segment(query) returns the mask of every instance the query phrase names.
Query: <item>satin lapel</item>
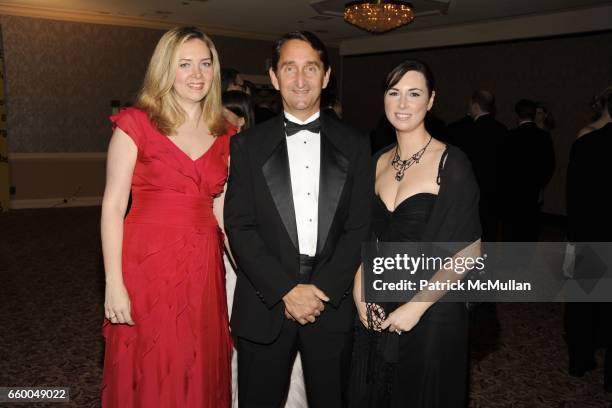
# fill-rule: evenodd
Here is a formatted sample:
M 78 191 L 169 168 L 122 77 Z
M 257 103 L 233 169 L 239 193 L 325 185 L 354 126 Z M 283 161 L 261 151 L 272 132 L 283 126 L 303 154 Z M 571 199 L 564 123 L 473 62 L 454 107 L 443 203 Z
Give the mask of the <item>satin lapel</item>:
M 332 136 L 331 129 L 325 125 L 327 121 L 322 122 L 321 141 L 321 151 L 320 174 L 318 204 L 318 222 L 317 245 L 317 254 L 320 254 L 325 245 L 339 202 L 347 177 L 349 165 L 348 158 L 333 144 L 333 139 L 341 136 L 337 135 Z
M 272 198 L 279 213 L 286 230 L 295 248 L 299 251 L 299 246 L 292 191 L 290 173 L 286 140 L 284 134 L 284 130 L 282 122 L 278 132 L 282 132 L 282 137 L 278 139 L 278 143 L 262 167 L 262 171 Z

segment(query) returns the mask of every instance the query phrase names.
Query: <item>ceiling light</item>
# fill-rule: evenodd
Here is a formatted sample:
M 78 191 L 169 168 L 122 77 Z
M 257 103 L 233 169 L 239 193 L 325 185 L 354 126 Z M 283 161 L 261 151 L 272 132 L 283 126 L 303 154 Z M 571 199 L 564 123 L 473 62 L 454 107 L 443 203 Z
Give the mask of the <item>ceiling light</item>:
M 345 21 L 360 28 L 373 33 L 383 33 L 410 23 L 414 20 L 414 14 L 413 10 L 408 3 L 401 1 L 384 1 L 378 0 L 376 1 L 355 1 L 345 5 L 344 14 Z

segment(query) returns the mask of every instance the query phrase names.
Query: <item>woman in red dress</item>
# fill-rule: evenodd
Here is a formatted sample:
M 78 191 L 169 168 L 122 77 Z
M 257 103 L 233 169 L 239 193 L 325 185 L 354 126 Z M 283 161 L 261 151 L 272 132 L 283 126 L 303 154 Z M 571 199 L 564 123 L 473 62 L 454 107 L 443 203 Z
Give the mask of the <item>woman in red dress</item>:
M 230 407 L 230 363 L 232 346 L 229 332 L 224 284 L 222 214 L 224 188 L 227 177 L 230 132 L 224 119 L 221 103 L 219 58 L 212 41 L 197 28 L 184 27 L 168 31 L 160 40 L 152 56 L 136 106 L 111 117 L 115 129 L 108 150 L 107 179 L 102 208 L 101 226 L 106 282 L 104 334 L 106 345 L 102 390 L 102 407 L 149 408 Z M 131 190 L 132 208 L 123 220 Z

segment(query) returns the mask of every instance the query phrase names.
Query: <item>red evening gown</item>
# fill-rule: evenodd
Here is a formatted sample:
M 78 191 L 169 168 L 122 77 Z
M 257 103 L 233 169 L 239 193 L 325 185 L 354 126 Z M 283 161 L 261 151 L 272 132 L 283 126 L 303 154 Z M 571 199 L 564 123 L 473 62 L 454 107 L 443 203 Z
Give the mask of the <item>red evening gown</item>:
M 118 127 L 130 136 L 139 148 L 132 183 L 132 206 L 124 223 L 122 266 L 124 282 L 131 300 L 131 314 L 136 326 L 114 325 L 105 319 L 103 329 L 106 345 L 102 390 L 102 407 L 151 408 L 229 407 L 231 402 L 231 356 L 232 344 L 228 326 L 223 259 L 223 235 L 213 215 L 213 198 L 222 193 L 227 178 L 230 134 L 218 136 L 207 152 L 194 161 L 151 124 L 146 113 L 134 108 L 128 108 L 111 117 L 114 127 Z

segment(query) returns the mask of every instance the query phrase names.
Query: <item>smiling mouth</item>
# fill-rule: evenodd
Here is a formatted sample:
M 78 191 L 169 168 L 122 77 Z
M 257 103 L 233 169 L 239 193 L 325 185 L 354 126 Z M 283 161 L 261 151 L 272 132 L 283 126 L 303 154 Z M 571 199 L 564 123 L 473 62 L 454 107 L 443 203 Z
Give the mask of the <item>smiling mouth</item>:
M 198 90 L 202 90 L 204 87 L 204 83 L 200 83 L 196 84 L 188 84 L 187 86 L 191 89 Z
M 412 114 L 406 113 L 394 113 L 394 116 L 399 120 L 409 120 L 412 116 Z

